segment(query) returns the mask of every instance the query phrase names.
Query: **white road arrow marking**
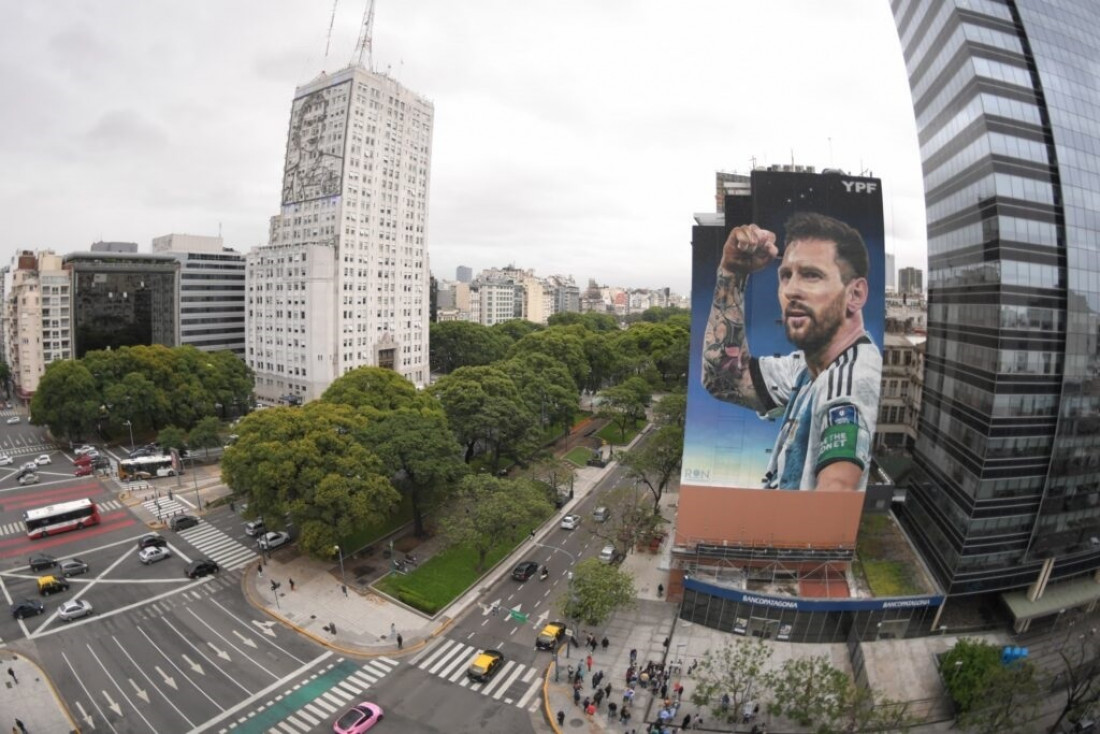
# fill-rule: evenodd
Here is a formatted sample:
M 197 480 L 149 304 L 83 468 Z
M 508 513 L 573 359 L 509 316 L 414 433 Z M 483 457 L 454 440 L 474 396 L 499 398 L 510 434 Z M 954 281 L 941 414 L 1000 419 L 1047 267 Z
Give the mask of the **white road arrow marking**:
M 160 666 L 154 666 L 156 671 L 162 678 L 164 683 L 169 686 L 175 690 L 178 690 L 177 686 L 174 680 L 171 676 L 167 675 Z
M 80 717 L 85 721 L 89 728 L 96 729 L 93 717 L 86 712 L 85 711 L 80 701 L 76 701 L 75 704 L 78 709 L 80 713 Z
M 216 655 L 229 662 L 230 658 L 227 652 L 221 650 L 214 645 L 213 642 L 207 641 L 207 645 L 213 650 Z
M 117 716 L 121 716 L 121 707 L 117 703 L 113 701 L 109 695 L 106 690 L 101 690 L 102 694 L 107 701 L 107 705 Z
M 128 680 L 134 690 L 135 694 L 140 698 L 148 704 L 150 700 L 146 691 L 140 688 L 132 678 L 129 678 Z
M 536 623 L 536 627 L 540 629 L 545 625 L 545 621 L 548 619 L 549 613 L 545 611 L 538 616 Z
M 205 675 L 204 671 L 201 665 L 194 662 L 185 654 L 182 654 L 181 656 L 191 668 L 195 672 L 202 675 Z
M 245 636 L 241 633 L 233 629 L 233 632 L 243 644 L 256 648 L 256 644 L 252 640 L 252 639 Z
M 270 637 L 276 637 L 276 633 L 272 629 L 275 623 L 273 620 L 266 621 L 252 620 L 252 624 L 258 627 L 266 635 Z
M 492 602 L 488 605 L 484 607 L 483 616 L 490 614 L 494 609 L 500 610 L 501 606 L 501 599 L 497 599 Z

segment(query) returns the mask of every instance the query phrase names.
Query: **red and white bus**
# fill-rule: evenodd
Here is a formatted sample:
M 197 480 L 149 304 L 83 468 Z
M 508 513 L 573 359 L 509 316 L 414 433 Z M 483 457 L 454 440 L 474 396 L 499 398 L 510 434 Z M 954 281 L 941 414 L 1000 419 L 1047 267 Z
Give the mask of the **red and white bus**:
M 28 535 L 32 540 L 97 524 L 101 521 L 97 505 L 89 499 L 82 499 L 30 510 L 24 512 L 24 522 Z

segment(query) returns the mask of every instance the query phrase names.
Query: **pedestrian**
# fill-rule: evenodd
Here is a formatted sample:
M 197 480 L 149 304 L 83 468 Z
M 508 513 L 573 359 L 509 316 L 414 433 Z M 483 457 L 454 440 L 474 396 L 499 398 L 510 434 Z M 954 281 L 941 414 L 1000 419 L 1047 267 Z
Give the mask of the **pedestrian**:
M 235 502 L 231 500 L 229 504 L 231 512 L 235 512 Z
M 593 663 L 593 659 L 590 653 L 586 658 L 586 662 L 587 668 L 590 672 L 591 671 Z
M 565 711 L 559 710 L 556 715 L 558 726 L 563 726 L 565 717 Z
M 635 663 L 637 658 L 637 649 L 631 649 L 629 655 L 630 663 L 632 667 Z
M 657 588 L 657 594 L 658 598 L 662 597 L 664 592 L 664 589 L 663 584 L 659 584 Z
M 582 705 L 582 709 L 586 711 L 591 704 L 591 698 L 586 696 L 583 700 Z
M 403 638 L 402 636 L 399 632 L 396 638 L 398 648 L 400 651 L 403 647 Z
M 688 713 L 684 718 L 682 724 L 681 729 L 686 730 L 690 727 L 692 720 L 692 716 Z
M 606 695 L 610 700 L 610 698 L 612 691 L 612 684 L 609 682 L 604 689 Z
M 703 727 L 703 717 L 699 715 L 696 715 L 693 721 L 692 726 L 693 729 L 698 730 Z
M 624 725 L 629 723 L 631 716 L 630 709 L 625 707 L 620 711 L 620 720 Z
M 295 590 L 295 583 L 293 579 L 289 577 L 288 581 L 292 592 Z
M 573 667 L 570 663 L 567 668 L 567 679 L 572 680 L 574 676 L 574 669 Z
M 597 708 L 598 708 L 602 701 L 604 696 L 602 689 L 596 691 L 593 697 L 593 700 Z
M 575 705 L 579 705 L 580 699 L 580 692 L 578 688 L 574 688 L 573 699 Z
M 395 623 L 391 621 L 390 630 L 390 636 L 392 637 L 396 634 L 396 630 Z
M 9 667 L 7 671 L 9 676 L 11 677 L 16 685 L 19 683 L 17 676 L 12 667 Z
M 667 699 L 667 695 L 668 689 L 667 682 L 661 686 L 660 691 L 660 697 L 663 699 Z
M 640 683 L 642 688 L 644 689 L 648 688 L 649 677 L 648 673 L 643 671 L 640 677 Z
M 666 637 L 663 642 L 663 647 L 667 650 L 669 646 L 670 642 L 670 638 L 666 636 Z
M 21 734 L 26 734 L 27 730 L 23 723 L 20 719 L 16 719 L 15 722 L 16 726 Z
M 609 721 L 613 720 L 616 718 L 618 710 L 618 705 L 613 701 L 609 701 L 608 706 L 607 717 Z
M 588 718 L 592 718 L 596 712 L 596 705 L 590 702 L 585 708 L 585 713 Z
M 609 646 L 610 642 L 608 638 L 609 637 L 604 636 L 602 639 L 601 644 L 602 648 L 606 651 Z

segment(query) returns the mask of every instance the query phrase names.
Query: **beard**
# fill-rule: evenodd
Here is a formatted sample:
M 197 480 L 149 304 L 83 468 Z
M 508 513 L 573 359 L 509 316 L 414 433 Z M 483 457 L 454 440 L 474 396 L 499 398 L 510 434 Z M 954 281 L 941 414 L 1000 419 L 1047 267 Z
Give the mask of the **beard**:
M 811 354 L 821 351 L 829 345 L 843 324 L 845 314 L 846 294 L 843 290 L 833 302 L 826 305 L 819 313 L 804 304 L 789 304 L 784 315 L 785 332 L 789 341 L 804 352 Z M 797 328 L 792 326 L 789 313 L 793 308 L 800 311 L 805 323 Z

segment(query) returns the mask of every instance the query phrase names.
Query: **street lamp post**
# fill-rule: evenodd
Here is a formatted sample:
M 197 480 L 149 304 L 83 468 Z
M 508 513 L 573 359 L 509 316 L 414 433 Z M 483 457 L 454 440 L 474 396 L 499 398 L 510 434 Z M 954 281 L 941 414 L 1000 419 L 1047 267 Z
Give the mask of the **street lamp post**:
M 338 545 L 334 546 L 334 550 L 338 552 L 341 574 L 342 585 L 346 590 L 346 579 L 344 567 L 344 561 L 341 547 Z
M 197 480 L 197 474 L 195 470 L 194 457 L 188 457 L 191 461 L 191 470 L 193 478 L 194 488 L 196 499 L 197 508 L 200 513 L 202 510 L 202 503 Z M 181 460 L 181 469 L 182 467 L 182 458 Z
M 128 427 L 131 444 L 131 452 L 133 452 L 135 448 L 132 429 L 132 422 L 128 419 L 123 423 Z

